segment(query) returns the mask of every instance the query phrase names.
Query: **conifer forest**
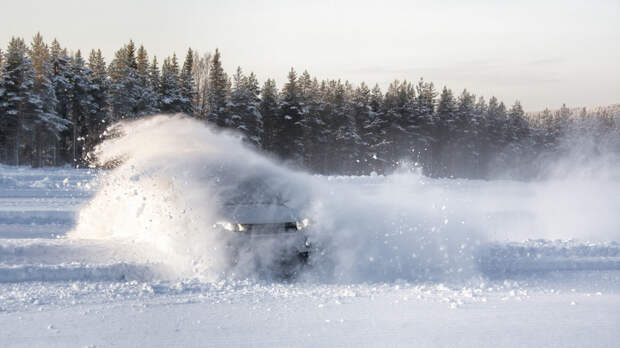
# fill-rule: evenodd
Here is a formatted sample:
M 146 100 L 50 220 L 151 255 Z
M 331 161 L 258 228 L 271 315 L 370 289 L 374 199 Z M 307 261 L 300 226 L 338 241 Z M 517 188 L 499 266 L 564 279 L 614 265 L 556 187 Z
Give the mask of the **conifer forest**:
M 247 145 L 270 154 L 294 167 L 320 174 L 362 175 L 391 172 L 402 166 L 418 167 L 428 176 L 484 179 L 501 176 L 523 179 L 539 176 L 548 162 L 578 148 L 585 149 L 585 153 L 620 152 L 620 105 L 586 109 L 564 107 L 527 114 L 518 100 L 508 105 L 494 97 L 486 99 L 467 90 L 456 92 L 423 79 L 411 81 L 395 79 L 384 92 L 376 85 L 354 84 L 337 79 L 320 81 L 307 71 L 300 72 L 290 67 L 287 79 L 280 88 L 272 78 L 260 82 L 254 74 L 238 68 L 232 72 L 225 72 L 222 66 L 222 52 L 201 54 L 191 49 L 182 57 L 175 54 L 160 60 L 132 41 L 124 44 L 108 62 L 99 49 L 87 53 L 67 49 L 54 39 L 49 45 L 39 33 L 30 42 L 14 37 L 0 53 L 0 163 L 11 165 L 50 166 L 69 165 L 81 167 L 89 165 L 89 154 L 104 137 L 107 126 L 119 120 L 140 118 L 155 114 L 184 114 L 207 122 L 217 129 L 233 130 L 243 135 Z

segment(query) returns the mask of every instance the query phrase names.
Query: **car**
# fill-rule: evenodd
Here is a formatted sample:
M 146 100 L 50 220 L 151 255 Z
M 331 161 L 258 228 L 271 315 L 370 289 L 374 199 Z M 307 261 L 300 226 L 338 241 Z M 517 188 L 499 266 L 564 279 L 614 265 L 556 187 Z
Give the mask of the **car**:
M 221 219 L 212 226 L 223 232 L 230 233 L 228 247 L 231 251 L 233 263 L 237 264 L 249 256 L 254 257 L 254 262 L 274 268 L 286 275 L 291 275 L 296 272 L 300 265 L 306 264 L 310 256 L 311 248 L 306 232 L 310 226 L 310 219 L 300 217 L 297 211 L 287 205 L 287 201 L 279 194 L 263 179 L 251 178 L 230 186 L 220 192 L 219 197 L 219 215 Z

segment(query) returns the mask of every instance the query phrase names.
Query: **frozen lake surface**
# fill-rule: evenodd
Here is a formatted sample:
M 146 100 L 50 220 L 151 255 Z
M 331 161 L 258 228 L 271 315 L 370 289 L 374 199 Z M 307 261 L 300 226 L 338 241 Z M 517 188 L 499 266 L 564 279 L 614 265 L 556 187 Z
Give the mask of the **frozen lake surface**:
M 37 170 L 1 167 L 2 184 L 0 191 L 0 339 L 6 347 L 128 346 L 143 345 L 157 347 L 180 346 L 392 346 L 546 346 L 563 347 L 590 346 L 612 347 L 620 340 L 620 273 L 617 266 L 619 246 L 611 241 L 586 242 L 541 240 L 492 242 L 486 251 L 484 263 L 477 274 L 465 278 L 433 280 L 398 280 L 390 282 L 362 281 L 344 282 L 316 279 L 283 282 L 269 279 L 221 279 L 217 281 L 202 281 L 198 279 L 160 279 L 148 263 L 132 262 L 128 255 L 145 246 L 129 246 L 118 241 L 67 239 L 66 233 L 75 226 L 78 210 L 92 198 L 96 187 L 95 174 L 87 170 L 57 169 Z M 359 185 L 360 189 L 373 190 L 385 178 L 321 178 L 339 185 Z

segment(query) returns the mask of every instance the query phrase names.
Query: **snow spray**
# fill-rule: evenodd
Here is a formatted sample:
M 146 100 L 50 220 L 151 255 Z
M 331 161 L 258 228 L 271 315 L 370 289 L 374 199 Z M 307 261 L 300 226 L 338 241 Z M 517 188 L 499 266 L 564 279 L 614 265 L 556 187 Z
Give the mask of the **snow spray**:
M 267 245 L 246 252 L 262 255 L 260 264 L 231 262 L 227 247 L 231 234 L 211 227 L 219 220 L 218 206 L 222 204 L 221 193 L 234 188 L 243 179 L 250 176 L 264 178 L 299 215 L 309 219 L 308 240 L 314 248 L 307 265 L 297 279 L 301 281 L 328 282 L 439 281 L 469 278 L 476 275 L 476 250 L 488 241 L 521 240 L 529 238 L 597 238 L 618 240 L 620 217 L 610 212 L 620 205 L 620 187 L 614 180 L 576 190 L 566 180 L 559 182 L 523 183 L 511 181 L 494 182 L 427 178 L 416 171 L 403 168 L 390 176 L 333 177 L 319 176 L 293 170 L 253 150 L 236 133 L 215 131 L 204 123 L 182 115 L 168 116 L 161 115 L 134 121 L 122 121 L 108 131 L 116 134 L 96 148 L 94 155 L 99 165 L 116 162 L 115 168 L 100 173 L 98 190 L 93 199 L 80 211 L 76 228 L 69 233 L 69 238 L 105 240 L 136 247 L 130 261 L 159 265 L 161 277 L 167 279 L 197 279 L 201 281 L 216 281 L 223 278 L 254 278 L 269 277 L 271 246 Z M 562 220 L 560 229 L 553 228 L 554 219 Z

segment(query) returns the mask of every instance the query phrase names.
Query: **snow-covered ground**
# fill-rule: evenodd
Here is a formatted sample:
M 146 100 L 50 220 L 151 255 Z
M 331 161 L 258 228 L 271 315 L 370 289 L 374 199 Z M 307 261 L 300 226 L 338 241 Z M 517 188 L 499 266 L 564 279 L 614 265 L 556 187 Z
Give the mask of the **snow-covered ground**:
M 214 134 L 189 120 L 157 118 L 124 127 L 128 136 L 106 144 L 99 154 L 103 159 L 126 155 L 126 163 L 112 171 L 100 172 L 83 169 L 31 169 L 0 166 L 0 347 L 214 346 L 308 346 L 347 347 L 351 346 L 612 347 L 620 347 L 620 178 L 611 171 L 594 179 L 580 176 L 532 183 L 429 179 L 407 170 L 387 177 L 319 177 L 291 171 L 250 152 L 235 137 Z M 269 262 L 231 264 L 222 250 L 227 238 L 209 228 L 216 219 L 217 191 L 230 183 L 224 178 L 241 173 L 264 176 L 289 199 L 288 204 L 312 221 L 307 236 L 318 249 L 295 279 L 283 280 L 269 272 Z M 264 246 L 248 259 L 268 260 L 272 249 Z M 158 146 L 143 147 L 158 138 Z

